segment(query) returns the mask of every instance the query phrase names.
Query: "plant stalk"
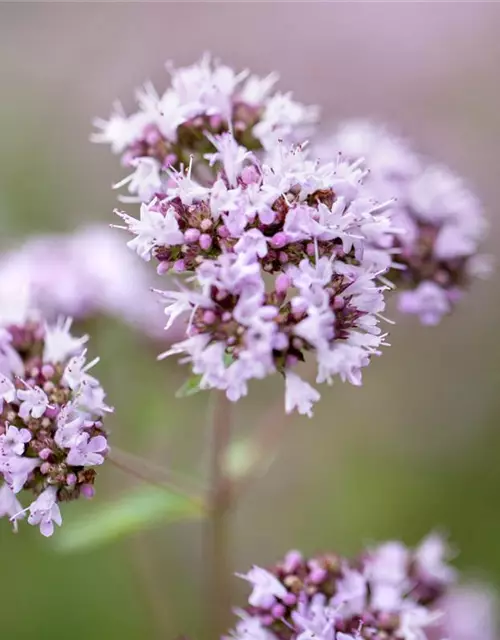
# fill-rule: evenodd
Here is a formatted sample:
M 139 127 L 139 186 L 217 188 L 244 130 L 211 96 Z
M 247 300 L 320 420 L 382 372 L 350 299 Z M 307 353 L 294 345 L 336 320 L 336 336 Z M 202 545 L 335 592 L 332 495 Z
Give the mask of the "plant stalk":
M 208 503 L 209 507 L 205 535 L 205 559 L 207 566 L 205 603 L 207 607 L 207 640 L 218 640 L 227 629 L 231 609 L 230 588 L 231 572 L 229 556 L 230 547 L 229 532 L 230 480 L 227 476 L 225 470 L 226 455 L 231 438 L 231 404 L 223 391 L 213 391 L 214 400 L 211 422 L 209 427 L 210 445 L 210 474 Z

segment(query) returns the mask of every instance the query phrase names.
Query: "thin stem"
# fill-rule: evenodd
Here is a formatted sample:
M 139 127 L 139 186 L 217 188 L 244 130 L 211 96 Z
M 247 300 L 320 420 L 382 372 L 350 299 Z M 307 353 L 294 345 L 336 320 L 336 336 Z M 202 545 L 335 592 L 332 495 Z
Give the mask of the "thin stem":
M 207 640 L 217 640 L 227 629 L 231 603 L 229 589 L 230 571 L 228 526 L 229 522 L 230 482 L 225 473 L 225 460 L 231 436 L 231 405 L 224 392 L 214 391 L 214 402 L 212 418 L 210 426 L 210 478 L 209 511 L 206 527 L 206 545 L 205 554 L 207 565 L 206 595 L 205 602 L 207 609 Z

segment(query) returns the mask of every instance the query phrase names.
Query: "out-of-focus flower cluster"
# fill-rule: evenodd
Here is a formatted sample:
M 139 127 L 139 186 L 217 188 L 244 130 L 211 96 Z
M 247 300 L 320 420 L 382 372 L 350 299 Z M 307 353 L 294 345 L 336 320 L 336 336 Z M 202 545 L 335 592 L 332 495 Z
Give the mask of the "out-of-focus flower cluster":
M 96 467 L 102 464 L 108 452 L 107 438 L 102 423 L 103 414 L 111 410 L 105 403 L 103 390 L 97 379 L 87 373 L 99 358 L 87 363 L 85 346 L 88 337 L 75 338 L 70 334 L 71 320 L 60 320 L 53 324 L 44 324 L 36 314 L 28 312 L 21 299 L 16 299 L 10 307 L 5 306 L 0 313 L 0 473 L 4 481 L 0 491 L 0 515 L 9 517 L 17 528 L 17 521 L 28 513 L 28 523 L 39 526 L 42 535 L 52 536 L 54 524 L 61 525 L 60 503 L 83 497 L 92 498 Z M 17 498 L 22 489 L 28 491 L 35 497 L 25 510 Z
M 289 552 L 281 562 L 267 569 L 255 567 L 242 577 L 253 585 L 247 608 L 236 611 L 240 619 L 228 639 L 241 640 L 442 640 L 495 640 L 491 596 L 485 599 L 484 592 L 454 588 L 455 572 L 446 562 L 447 549 L 442 539 L 434 533 L 413 550 L 398 542 L 389 542 L 367 550 L 354 560 L 348 560 L 336 554 L 326 554 L 305 559 L 298 551 Z M 462 610 L 457 613 L 457 599 L 462 603 Z
M 379 323 L 385 304 L 385 292 L 397 281 L 408 289 L 399 296 L 402 309 L 419 314 L 425 323 L 436 323 L 460 296 L 470 274 L 479 269 L 475 254 L 485 226 L 477 201 L 456 178 L 440 168 L 427 168 L 400 142 L 368 126 L 348 125 L 311 155 L 303 138 L 317 111 L 292 102 L 290 97 L 271 93 L 275 76 L 262 79 L 235 72 L 205 57 L 197 65 L 172 72 L 172 86 L 161 98 L 149 87 L 138 94 L 140 110 L 130 118 L 116 113 L 109 122 L 97 121 L 101 130 L 93 140 L 109 143 L 135 171 L 123 181 L 141 204 L 139 219 L 118 211 L 132 237 L 127 245 L 145 260 L 158 260 L 158 273 L 190 274 L 190 287 L 161 292 L 166 302 L 167 328 L 179 315 L 188 318 L 186 338 L 163 355 L 180 354 L 200 378 L 200 387 L 222 389 L 233 402 L 247 393 L 248 382 L 278 372 L 285 376 L 285 409 L 310 415 L 320 393 L 297 375 L 296 365 L 313 357 L 316 361 L 316 383 L 331 382 L 335 376 L 360 385 L 362 370 L 385 342 Z
M 293 100 L 292 95 L 275 92 L 274 87 L 278 79 L 277 74 L 271 74 L 262 79 L 245 71 L 238 73 L 214 60 L 207 54 L 197 63 L 192 66 L 176 69 L 171 64 L 167 65 L 171 75 L 171 86 L 160 96 L 150 82 L 136 92 L 138 111 L 127 117 L 120 104 L 116 104 L 110 120 L 96 119 L 95 124 L 99 131 L 93 135 L 93 141 L 110 144 L 113 152 L 121 155 L 122 165 L 134 169 L 133 173 L 118 185 L 128 184 L 128 190 L 145 202 L 162 190 L 167 175 L 166 170 L 188 164 L 191 154 L 196 168 L 203 159 L 203 155 L 213 150 L 210 137 L 230 130 L 241 145 L 252 150 L 272 148 L 278 139 L 290 142 L 301 142 L 307 137 L 310 126 L 317 120 L 318 112 L 317 107 L 307 107 Z
M 478 255 L 479 246 L 486 233 L 487 225 L 481 205 L 476 197 L 459 178 L 444 166 L 430 163 L 414 153 L 404 141 L 392 135 L 383 128 L 364 121 L 353 121 L 342 124 L 334 135 L 318 144 L 317 151 L 324 161 L 339 153 L 348 160 L 364 158 L 363 166 L 370 168 L 366 186 L 374 198 L 396 197 L 393 219 L 402 232 L 393 237 L 393 248 L 398 268 L 392 268 L 387 277 L 404 290 L 398 296 L 398 308 L 405 313 L 417 314 L 424 324 L 436 325 L 445 314 L 449 313 L 461 298 L 472 277 L 487 274 L 489 270 L 489 258 Z M 387 251 L 387 246 L 375 245 L 373 250 Z
M 49 234 L 34 237 L 0 257 L 0 294 L 9 299 L 9 305 L 16 298 L 39 310 L 44 319 L 54 321 L 60 316 L 70 316 L 77 320 L 83 320 L 98 315 L 112 316 L 128 324 L 153 339 L 165 341 L 168 337 L 164 330 L 165 324 L 163 310 L 157 298 L 151 291 L 155 283 L 142 263 L 136 260 L 113 230 L 103 225 L 92 225 L 81 229 L 71 234 Z

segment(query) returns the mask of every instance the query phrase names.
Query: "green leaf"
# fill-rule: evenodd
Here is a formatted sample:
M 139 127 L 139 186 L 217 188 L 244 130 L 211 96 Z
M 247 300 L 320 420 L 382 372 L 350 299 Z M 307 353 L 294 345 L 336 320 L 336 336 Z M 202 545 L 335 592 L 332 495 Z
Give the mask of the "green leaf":
M 181 398 L 188 397 L 197 393 L 202 390 L 200 387 L 201 375 L 194 375 L 189 378 L 186 381 L 177 391 L 175 395 L 177 398 Z
M 54 541 L 56 548 L 63 552 L 71 552 L 91 549 L 118 539 L 160 522 L 174 522 L 199 518 L 202 514 L 202 508 L 187 497 L 155 487 L 147 487 L 134 490 L 114 502 L 97 505 L 69 523 L 64 524 Z

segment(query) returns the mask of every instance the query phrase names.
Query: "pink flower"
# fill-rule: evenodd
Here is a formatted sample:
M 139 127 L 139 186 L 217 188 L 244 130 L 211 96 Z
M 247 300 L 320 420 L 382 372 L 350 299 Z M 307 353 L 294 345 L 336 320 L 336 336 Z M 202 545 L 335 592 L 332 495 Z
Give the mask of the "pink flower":
M 304 381 L 296 373 L 288 372 L 286 376 L 285 405 L 285 409 L 287 413 L 291 413 L 296 408 L 300 414 L 312 417 L 312 405 L 320 399 L 320 394 L 310 385 Z
M 276 598 L 282 598 L 287 595 L 287 589 L 269 572 L 261 568 L 255 566 L 246 574 L 235 574 L 253 584 L 253 590 L 249 598 L 249 603 L 253 606 L 269 608 L 274 604 Z
M 98 436 L 90 438 L 89 434 L 84 432 L 76 438 L 67 456 L 67 464 L 74 466 L 93 466 L 102 464 L 105 457 L 101 454 L 107 451 L 108 445 L 105 436 Z
M 25 422 L 31 417 L 36 419 L 40 418 L 45 412 L 49 403 L 46 393 L 39 387 L 38 386 L 31 388 L 18 390 L 17 395 L 18 399 L 22 401 L 19 411 L 19 415 Z
M 54 523 L 61 527 L 62 519 L 59 507 L 57 503 L 57 491 L 55 487 L 48 487 L 40 495 L 28 508 L 30 513 L 28 519 L 28 523 L 32 525 L 39 525 L 41 534 L 46 537 L 50 537 L 53 533 L 54 529 Z
M 5 434 L 0 436 L 0 450 L 2 455 L 9 456 L 15 455 L 20 456 L 24 453 L 26 443 L 27 443 L 32 439 L 31 432 L 27 429 L 23 428 L 19 429 L 12 425 L 8 425 Z
M 21 503 L 17 499 L 14 493 L 7 484 L 3 484 L 0 488 L 0 517 L 8 516 L 13 524 L 14 531 L 17 531 L 17 520 L 25 517 Z
M 417 548 L 415 552 L 415 560 L 416 570 L 423 579 L 430 582 L 436 582 L 440 584 L 450 584 L 454 581 L 456 574 L 455 570 L 446 563 L 449 553 L 449 549 L 443 537 L 438 534 L 434 533 L 426 537 Z
M 14 401 L 16 396 L 16 392 L 15 387 L 11 380 L 6 376 L 0 373 L 0 413 L 3 409 L 3 403 L 6 402 L 10 403 Z

